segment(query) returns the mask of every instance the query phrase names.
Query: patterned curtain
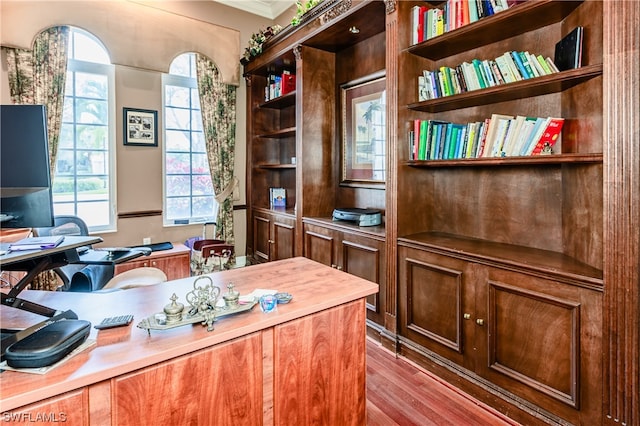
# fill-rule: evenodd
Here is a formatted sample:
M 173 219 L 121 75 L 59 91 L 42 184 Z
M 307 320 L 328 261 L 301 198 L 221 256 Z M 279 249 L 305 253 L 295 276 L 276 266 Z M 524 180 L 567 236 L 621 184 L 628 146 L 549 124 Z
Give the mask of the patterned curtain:
M 28 50 L 3 47 L 7 55 L 9 82 L 12 102 L 16 104 L 46 104 L 50 158 L 51 176 L 54 177 L 55 162 L 62 119 L 67 61 L 67 52 L 69 27 L 63 26 L 49 28 L 38 35 L 34 43 L 33 51 Z
M 208 159 L 216 200 L 219 204 L 216 232 L 216 238 L 225 240 L 229 244 L 234 244 L 232 192 L 235 183 L 234 170 L 236 118 L 236 87 L 222 83 L 220 73 L 215 64 L 205 56 L 197 54 L 197 79 Z
M 51 175 L 53 180 L 55 170 L 56 158 L 63 112 L 63 107 L 67 61 L 67 52 L 69 28 L 63 26 L 50 28 L 40 33 L 35 40 L 33 50 L 11 48 L 2 46 L 2 50 L 6 51 L 11 99 L 14 104 L 32 104 L 45 105 L 47 110 L 47 119 Z M 30 288 L 46 290 L 55 290 L 60 284 L 54 271 L 47 271 L 35 277 Z

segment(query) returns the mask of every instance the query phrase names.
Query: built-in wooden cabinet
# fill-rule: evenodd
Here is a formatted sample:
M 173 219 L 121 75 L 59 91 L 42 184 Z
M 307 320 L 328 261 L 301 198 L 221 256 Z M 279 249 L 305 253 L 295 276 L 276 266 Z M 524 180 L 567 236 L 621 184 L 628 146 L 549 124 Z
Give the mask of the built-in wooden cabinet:
M 403 29 L 398 32 L 399 65 L 397 171 L 398 281 L 398 328 L 400 352 L 414 358 L 440 375 L 462 377 L 461 387 L 490 402 L 500 395 L 499 405 L 519 407 L 513 417 L 526 423 L 536 416 L 550 422 L 588 423 L 590 418 L 601 416 L 601 404 L 592 400 L 600 395 L 602 327 L 603 253 L 602 2 L 529 1 L 417 45 L 410 45 L 411 7 L 425 2 L 398 2 L 396 19 Z M 416 161 L 410 158 L 408 134 L 415 119 L 430 119 L 461 123 L 484 120 L 494 114 L 566 118 L 561 142 L 549 156 Z M 417 102 L 417 78 L 423 71 L 457 65 L 473 59 L 492 59 L 508 51 L 528 51 L 554 58 L 555 43 L 579 24 L 585 28 L 582 68 L 445 97 Z M 425 3 L 438 8 L 441 3 Z
M 251 213 L 248 218 L 248 235 L 258 236 L 248 239 L 247 253 L 258 260 L 268 260 L 265 243 L 274 238 L 264 238 L 264 210 L 271 210 L 270 214 L 295 219 L 294 240 L 291 248 L 296 255 L 304 255 L 302 218 L 330 218 L 334 207 L 349 207 L 385 209 L 385 186 L 341 185 L 342 117 L 340 86 L 385 70 L 385 7 L 382 1 L 357 1 L 346 3 L 327 1 L 310 11 L 301 25 L 288 27 L 265 43 L 262 54 L 245 64 L 244 73 L 247 83 L 247 190 Z M 296 76 L 296 91 L 265 102 L 265 87 L 270 73 L 279 74 L 285 68 Z M 273 186 L 287 189 L 287 205 L 284 211 L 272 209 L 269 203 L 269 190 Z
M 532 0 L 513 3 L 507 10 L 411 46 L 411 23 L 413 6 L 444 7 L 446 1 L 363 1 L 327 0 L 298 27 L 277 36 L 245 70 L 259 69 L 293 50 L 296 63 L 296 252 L 327 264 L 345 268 L 342 240 L 361 235 L 331 226 L 330 215 L 335 207 L 368 207 L 384 209 L 384 279 L 381 291 L 381 340 L 385 346 L 412 360 L 522 423 L 635 424 L 640 420 L 640 398 L 634 390 L 640 385 L 640 353 L 637 337 L 640 318 L 638 283 L 640 203 L 638 192 L 640 149 L 637 138 L 640 103 L 637 24 L 640 19 L 639 2 L 586 0 Z M 552 155 L 522 157 L 412 160 L 410 134 L 416 119 L 465 123 L 488 119 L 494 114 L 565 118 L 564 129 Z M 387 133 L 385 190 L 377 190 L 341 181 L 342 130 L 341 89 L 345 84 L 384 69 L 386 77 Z M 508 51 L 526 51 L 553 58 L 556 43 L 577 26 L 584 27 L 582 64 L 579 68 L 431 100 L 418 101 L 418 78 L 424 71 L 456 66 L 473 59 L 493 59 Z M 352 43 L 353 27 L 367 35 Z M 357 243 L 365 247 L 375 247 L 371 240 Z
M 295 216 L 276 213 L 266 209 L 254 209 L 252 213 L 253 221 L 253 256 L 256 261 L 271 261 L 295 257 Z
M 329 219 L 304 219 L 304 249 L 305 257 L 379 284 L 379 293 L 367 296 L 367 319 L 377 324 L 376 329 L 384 325 L 384 308 L 382 304 L 385 300 L 386 276 L 386 264 L 385 235 L 383 226 L 361 227 L 345 222 L 333 222 Z
M 481 258 L 474 259 L 459 252 L 445 252 L 438 246 L 400 240 L 399 248 L 400 299 L 407 302 L 401 304 L 399 313 L 401 342 L 418 354 L 447 366 L 478 386 L 494 392 L 506 392 L 513 397 L 518 396 L 518 408 L 529 413 L 544 410 L 544 416 L 556 422 L 569 421 L 573 424 L 586 424 L 600 412 L 601 376 L 600 356 L 602 347 L 599 330 L 601 311 L 601 290 L 574 282 L 571 278 L 549 271 L 533 271 L 501 265 Z
M 163 271 L 167 276 L 168 281 L 188 277 L 191 275 L 190 264 L 190 249 L 183 244 L 175 243 L 173 248 L 169 250 L 154 251 L 148 256 L 144 256 L 131 261 L 118 264 L 115 267 L 115 275 L 119 274 L 125 271 L 142 267 L 154 267 Z

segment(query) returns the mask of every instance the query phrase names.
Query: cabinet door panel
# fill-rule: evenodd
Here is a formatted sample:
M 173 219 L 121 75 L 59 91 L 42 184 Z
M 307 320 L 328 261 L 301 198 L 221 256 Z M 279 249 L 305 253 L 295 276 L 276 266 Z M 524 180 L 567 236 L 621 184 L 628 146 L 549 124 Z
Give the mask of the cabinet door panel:
M 602 365 L 599 360 L 602 349 L 601 329 L 602 295 L 600 291 L 495 268 L 489 268 L 489 273 L 478 293 L 485 294 L 487 311 L 483 314 L 487 320 L 485 340 L 487 361 L 478 363 L 477 373 L 498 385 L 578 425 L 599 414 L 602 386 Z
M 52 424 L 89 425 L 88 392 L 86 387 L 78 390 L 73 391 L 32 404 L 20 408 L 15 410 L 2 413 L 3 422 L 19 425 L 24 424 Z
M 400 247 L 399 277 L 400 281 L 400 303 L 399 307 L 401 335 L 405 336 L 423 346 L 462 365 L 465 365 L 464 354 L 465 347 L 464 326 L 464 314 L 473 315 L 462 310 L 470 305 L 464 301 L 473 298 L 473 289 L 464 286 L 465 263 L 448 258 L 417 250 L 413 250 Z
M 208 425 L 252 425 L 261 424 L 263 419 L 262 406 L 262 350 L 260 333 L 256 333 L 212 348 L 206 349 L 126 375 L 114 379 L 113 404 L 112 414 L 113 424 L 122 425 L 138 425 L 165 424 L 185 425 L 189 424 Z
M 276 327 L 274 341 L 279 343 L 274 348 L 274 401 L 274 425 L 366 425 L 366 377 L 365 340 L 362 332 L 365 328 L 364 301 L 358 300 L 287 323 Z
M 347 234 L 343 238 L 342 247 L 343 270 L 349 273 L 376 283 L 380 284 L 378 293 L 371 295 L 366 298 L 366 304 L 369 312 L 368 317 L 373 320 L 380 323 L 382 320 L 382 310 L 380 302 L 383 294 L 383 285 L 385 277 L 384 259 L 384 243 Z
M 308 258 L 329 266 L 336 266 L 335 249 L 336 239 L 331 231 L 320 229 L 315 229 L 318 227 L 307 227 L 305 228 L 304 241 L 304 256 Z
M 506 375 L 563 401 L 573 406 L 577 404 L 577 393 L 579 370 L 579 346 L 580 304 L 573 301 L 556 298 L 537 292 L 518 288 L 490 280 L 487 284 L 488 290 L 488 335 L 488 365 L 490 369 Z
M 295 249 L 294 243 L 295 239 L 295 226 L 292 224 L 284 223 L 280 221 L 274 221 L 273 228 L 274 254 L 270 260 L 272 261 L 294 257 Z
M 256 257 L 263 261 L 269 261 L 270 245 L 270 228 L 271 222 L 270 218 L 258 216 L 254 216 L 254 222 L 253 226 L 254 234 L 253 238 L 254 250 L 254 257 Z
M 115 266 L 115 273 L 116 275 L 129 270 L 142 267 L 154 267 L 162 270 L 167 275 L 167 279 L 172 280 L 184 278 L 190 276 L 191 272 L 190 267 L 190 253 L 188 249 L 182 245 L 178 245 L 173 249 L 166 251 L 160 251 L 154 252 L 149 256 L 142 257 L 137 260 L 125 262 Z

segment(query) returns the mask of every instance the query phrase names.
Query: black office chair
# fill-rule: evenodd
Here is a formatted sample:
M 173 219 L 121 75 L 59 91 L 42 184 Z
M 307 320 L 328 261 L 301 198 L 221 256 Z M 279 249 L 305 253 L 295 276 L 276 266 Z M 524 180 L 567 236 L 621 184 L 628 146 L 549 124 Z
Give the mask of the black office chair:
M 114 275 L 114 265 L 97 265 L 69 264 L 53 270 L 62 282 L 61 291 L 82 292 L 89 292 L 97 290 L 103 287 Z M 73 215 L 59 215 L 54 217 L 54 227 L 34 228 L 33 231 L 35 236 L 50 236 L 54 235 L 73 236 L 89 236 L 88 227 L 82 219 Z M 87 246 L 78 249 L 79 253 L 92 247 Z

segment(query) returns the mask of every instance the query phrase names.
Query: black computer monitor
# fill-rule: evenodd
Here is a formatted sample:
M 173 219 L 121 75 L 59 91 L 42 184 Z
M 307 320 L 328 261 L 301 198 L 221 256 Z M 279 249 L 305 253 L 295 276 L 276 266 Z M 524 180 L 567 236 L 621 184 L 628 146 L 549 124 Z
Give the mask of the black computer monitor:
M 49 227 L 53 226 L 53 210 L 46 114 L 45 105 L 0 105 L 0 228 L 18 228 Z

